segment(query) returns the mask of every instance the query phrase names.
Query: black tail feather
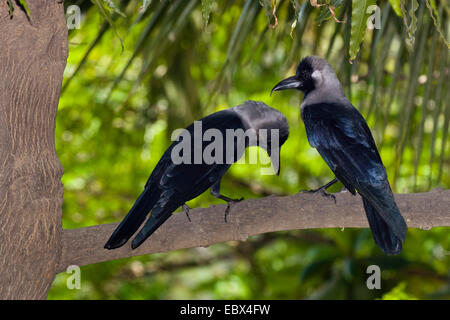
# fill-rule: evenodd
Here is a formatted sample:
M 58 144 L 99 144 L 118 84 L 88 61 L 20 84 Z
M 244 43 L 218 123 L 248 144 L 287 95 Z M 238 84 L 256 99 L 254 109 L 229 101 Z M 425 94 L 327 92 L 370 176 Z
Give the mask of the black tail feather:
M 388 225 L 383 219 L 376 211 L 374 207 L 369 203 L 369 201 L 363 198 L 363 202 L 366 214 L 372 234 L 373 238 L 375 242 L 381 249 L 385 254 L 394 255 L 399 254 L 402 249 L 402 243 L 404 239 L 399 238 Z
M 405 240 L 407 229 L 407 225 L 398 208 L 389 184 L 387 180 L 385 181 L 375 186 L 376 185 L 371 184 L 363 186 L 359 186 L 358 191 L 363 198 L 370 204 L 371 210 L 378 218 L 382 219 L 385 224 L 391 232 L 395 234 L 402 242 Z
M 145 224 L 135 237 L 131 243 L 132 249 L 136 249 L 139 246 L 151 235 L 172 215 L 173 210 L 159 207 L 155 207 L 152 212 L 149 218 Z
M 115 230 L 106 243 L 104 247 L 107 249 L 114 249 L 123 246 L 129 239 L 139 228 L 146 218 L 148 214 L 155 204 L 159 197 L 159 191 L 151 190 L 148 186 L 141 194 L 127 215 Z

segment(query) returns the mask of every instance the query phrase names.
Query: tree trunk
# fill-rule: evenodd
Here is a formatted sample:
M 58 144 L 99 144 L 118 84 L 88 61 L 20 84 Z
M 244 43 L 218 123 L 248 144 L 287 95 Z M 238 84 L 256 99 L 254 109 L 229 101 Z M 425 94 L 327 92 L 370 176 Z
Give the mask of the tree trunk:
M 37 0 L 27 1 L 31 14 L 29 19 L 15 0 L 14 17 L 9 17 L 7 0 L 2 0 L 0 4 L 0 202 L 0 299 L 40 299 L 45 298 L 55 276 L 57 266 L 61 253 L 62 228 L 61 223 L 61 207 L 63 199 L 63 187 L 60 180 L 63 170 L 55 151 L 54 137 L 55 121 L 62 79 L 68 52 L 66 27 L 63 4 L 55 0 Z

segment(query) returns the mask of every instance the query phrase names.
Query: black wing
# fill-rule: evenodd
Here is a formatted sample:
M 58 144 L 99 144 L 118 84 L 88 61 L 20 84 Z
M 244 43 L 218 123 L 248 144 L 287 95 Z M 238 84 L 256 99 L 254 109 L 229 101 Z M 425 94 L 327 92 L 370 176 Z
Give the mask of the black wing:
M 200 152 L 194 150 L 194 138 L 204 140 L 200 137 L 194 137 L 194 123 L 185 129 L 189 134 L 191 138 L 191 147 L 190 163 L 185 163 L 175 164 L 172 160 L 172 151 L 181 141 L 174 142 L 168 149 L 157 166 L 147 182 L 146 187 L 151 186 L 157 186 L 160 190 L 167 191 L 178 194 L 177 198 L 178 202 L 182 201 L 180 205 L 196 197 L 205 191 L 218 179 L 226 172 L 230 165 L 226 158 L 226 145 L 224 140 L 221 164 L 212 163 L 208 164 L 203 161 L 200 163 L 195 163 L 195 157 L 194 152 Z M 200 120 L 201 124 L 201 134 L 210 129 L 218 130 L 224 138 L 227 129 L 243 129 L 242 122 L 235 112 L 227 110 L 223 110 L 210 115 Z M 201 148 L 202 153 L 207 146 L 214 141 L 202 141 Z M 237 153 L 236 148 L 233 152 Z
M 396 205 L 387 177 L 386 171 L 376 147 L 373 137 L 363 117 L 351 104 L 346 105 L 340 104 L 324 104 L 307 105 L 302 111 L 302 116 L 306 129 L 309 143 L 316 148 L 340 181 L 345 185 L 348 190 L 354 194 L 357 189 L 363 198 L 367 216 L 376 242 L 386 253 L 398 253 L 401 248 L 401 243 L 404 239 L 407 227 Z
M 146 223 L 133 240 L 132 247 L 136 248 L 156 230 L 161 224 L 165 222 L 178 207 L 201 194 L 213 185 L 226 171 L 230 165 L 223 159 L 222 164 L 195 163 L 194 139 L 200 139 L 201 153 L 210 142 L 202 139 L 203 133 L 209 129 L 216 129 L 223 133 L 227 129 L 234 129 L 242 128 L 242 122 L 234 111 L 225 110 L 214 113 L 200 120 L 201 126 L 200 137 L 195 137 L 194 124 L 186 128 L 185 134 L 190 133 L 184 136 L 190 143 L 191 149 L 190 162 L 175 164 L 172 157 L 172 152 L 184 139 L 179 139 L 168 148 L 154 169 L 148 180 L 142 193 L 128 214 L 114 232 L 104 247 L 111 248 L 116 248 L 124 244 L 137 230 L 144 221 L 147 215 L 151 210 L 151 214 Z M 224 149 L 223 155 L 227 154 Z

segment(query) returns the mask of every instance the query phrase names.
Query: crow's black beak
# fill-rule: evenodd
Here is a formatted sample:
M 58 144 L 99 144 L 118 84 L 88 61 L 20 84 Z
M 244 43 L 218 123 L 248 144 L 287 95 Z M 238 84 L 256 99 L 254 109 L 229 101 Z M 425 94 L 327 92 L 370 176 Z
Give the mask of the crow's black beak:
M 299 89 L 301 86 L 302 82 L 299 80 L 298 80 L 296 76 L 292 76 L 281 81 L 276 85 L 274 87 L 271 92 L 271 96 L 274 91 L 277 91 L 289 89 Z

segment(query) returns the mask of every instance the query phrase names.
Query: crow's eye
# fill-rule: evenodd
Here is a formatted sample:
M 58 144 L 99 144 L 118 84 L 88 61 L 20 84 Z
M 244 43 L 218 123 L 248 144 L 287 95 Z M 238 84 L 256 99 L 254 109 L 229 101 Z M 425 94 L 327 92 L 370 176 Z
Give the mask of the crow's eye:
M 311 79 L 311 72 L 310 72 L 307 70 L 302 70 L 300 74 L 300 79 L 304 81 L 305 82 L 306 82 Z

